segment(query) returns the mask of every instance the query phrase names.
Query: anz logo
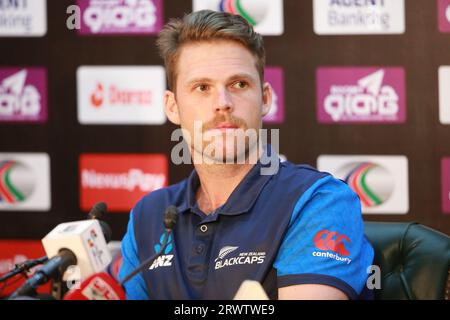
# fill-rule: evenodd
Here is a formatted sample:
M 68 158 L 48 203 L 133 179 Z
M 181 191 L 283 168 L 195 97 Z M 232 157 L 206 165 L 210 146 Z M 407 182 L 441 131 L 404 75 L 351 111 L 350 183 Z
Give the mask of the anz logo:
M 167 267 L 172 266 L 173 254 L 170 254 L 173 248 L 173 246 L 172 235 L 170 234 L 167 241 L 167 245 L 164 251 L 164 255 L 159 256 L 153 263 L 149 268 L 149 270 L 152 270 L 161 267 Z M 164 234 L 161 235 L 159 243 L 155 244 L 154 248 L 155 252 L 155 253 L 159 252 L 162 246 L 164 238 Z

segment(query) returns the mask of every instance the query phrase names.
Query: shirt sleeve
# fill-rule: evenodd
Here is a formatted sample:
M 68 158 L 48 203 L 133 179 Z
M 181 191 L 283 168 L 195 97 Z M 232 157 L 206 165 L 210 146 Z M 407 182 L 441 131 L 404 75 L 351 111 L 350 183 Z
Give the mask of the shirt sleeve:
M 138 267 L 140 263 L 137 252 L 137 247 L 135 238 L 134 234 L 133 219 L 133 212 L 131 211 L 128 225 L 126 234 L 122 240 L 122 245 L 121 249 L 123 260 L 121 266 L 119 270 L 119 279 L 120 281 Z M 127 299 L 132 300 L 145 300 L 149 299 L 149 297 L 145 281 L 141 273 L 138 274 L 132 278 L 124 284 Z
M 300 284 L 320 284 L 332 286 L 341 290 L 351 299 L 356 299 L 365 286 L 369 274 L 367 269 L 373 262 L 373 249 L 364 234 L 364 224 L 362 218 L 359 198 L 344 182 L 331 176 L 326 176 L 315 183 L 300 197 L 295 205 L 287 232 L 281 244 L 280 249 L 274 263 L 278 278 L 278 287 L 283 287 Z

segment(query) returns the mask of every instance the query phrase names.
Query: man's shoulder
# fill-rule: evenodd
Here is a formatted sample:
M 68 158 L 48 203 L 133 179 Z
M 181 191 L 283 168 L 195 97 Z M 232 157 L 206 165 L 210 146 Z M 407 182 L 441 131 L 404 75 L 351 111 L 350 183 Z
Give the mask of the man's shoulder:
M 285 161 L 280 163 L 280 169 L 277 178 L 285 183 L 292 183 L 294 186 L 299 184 L 310 185 L 323 178 L 332 176 L 329 173 L 320 171 L 312 166 L 305 164 L 295 164 L 289 161 Z
M 327 172 L 323 172 L 307 164 L 296 164 L 286 161 L 281 163 L 279 172 L 276 181 L 281 185 L 282 185 L 285 191 L 300 191 L 301 194 L 307 192 L 312 195 L 319 191 L 326 191 L 335 194 L 335 195 L 343 193 L 354 193 L 347 184 L 347 183 Z

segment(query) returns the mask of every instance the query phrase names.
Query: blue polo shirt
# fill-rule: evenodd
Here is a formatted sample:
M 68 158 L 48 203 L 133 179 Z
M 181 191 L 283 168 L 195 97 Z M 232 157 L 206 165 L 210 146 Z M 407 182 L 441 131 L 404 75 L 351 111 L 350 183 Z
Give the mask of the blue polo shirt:
M 278 173 L 271 175 L 261 175 L 262 164 L 258 162 L 234 190 L 225 204 L 209 215 L 204 214 L 197 205 L 195 197 L 200 181 L 195 169 L 183 182 L 153 192 L 142 198 L 131 211 L 127 232 L 122 241 L 123 262 L 118 276 L 121 280 L 143 261 L 159 250 L 164 232 L 163 216 L 167 206 L 175 205 L 179 212 L 178 219 L 168 245 L 162 256 L 147 269 L 125 284 L 127 299 L 232 299 L 243 281 L 248 279 L 260 281 L 271 300 L 278 297 L 278 288 L 300 284 L 319 284 L 332 286 L 342 290 L 350 299 L 357 299 L 365 287 L 368 275 L 367 269 L 373 262 L 373 249 L 365 236 L 359 198 L 344 182 L 306 165 L 295 165 L 287 161 L 279 164 Z

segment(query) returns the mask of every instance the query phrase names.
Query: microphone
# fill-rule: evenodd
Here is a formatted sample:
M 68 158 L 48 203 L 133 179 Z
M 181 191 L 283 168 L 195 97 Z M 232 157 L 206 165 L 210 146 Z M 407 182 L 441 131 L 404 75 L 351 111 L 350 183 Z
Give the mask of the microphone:
M 92 275 L 83 281 L 78 288 L 70 291 L 64 296 L 63 300 L 126 300 L 126 295 L 124 290 L 116 280 L 106 272 L 100 272 Z
M 99 202 L 95 204 L 94 205 L 88 214 L 89 219 L 93 219 L 102 220 L 104 219 L 107 211 L 107 207 L 106 203 L 102 202 Z
M 77 264 L 77 258 L 71 250 L 67 249 L 61 249 L 56 256 L 47 261 L 47 263 L 41 268 L 18 289 L 9 297 L 10 300 L 18 298 L 20 296 L 26 296 L 35 293 L 35 288 L 43 284 L 47 283 L 50 279 L 54 279 L 60 277 L 70 265 Z
M 86 278 L 92 274 L 103 270 L 110 262 L 112 258 L 106 243 L 111 239 L 111 228 L 104 222 L 97 219 L 103 217 L 106 211 L 106 204 L 101 202 L 94 205 L 89 214 L 90 219 L 59 224 L 41 240 L 48 257 L 56 255 L 61 248 L 70 249 L 76 256 L 78 261 L 77 265 L 81 279 Z
M 45 256 L 40 258 L 32 260 L 28 260 L 16 265 L 14 269 L 1 277 L 0 278 L 0 282 L 3 282 L 23 272 L 27 272 L 34 267 L 38 265 L 46 263 L 48 260 L 47 256 Z
M 118 270 L 122 262 L 122 256 L 118 255 L 108 266 L 105 271 L 94 274 L 84 280 L 78 288 L 70 290 L 63 298 L 65 300 L 126 300 L 126 294 L 123 285 L 125 283 L 151 264 L 165 250 L 170 231 L 172 232 L 177 220 L 178 214 L 177 208 L 174 206 L 169 206 L 165 212 L 164 219 L 165 233 L 162 245 L 159 251 L 144 262 L 128 275 L 120 282 L 118 280 Z
M 97 203 L 93 208 L 89 214 L 90 220 L 85 220 L 59 224 L 41 240 L 48 257 L 53 257 L 40 269 L 17 290 L 11 295 L 10 299 L 13 299 L 20 295 L 33 294 L 36 287 L 45 283 L 51 279 L 60 280 L 69 266 L 73 265 L 77 265 L 79 273 L 81 279 L 85 278 L 94 273 L 102 271 L 111 261 L 111 256 L 105 240 L 111 237 L 111 231 L 109 227 L 106 223 L 102 223 L 95 218 L 103 216 L 107 206 L 103 203 Z
M 165 228 L 163 241 L 161 246 L 158 252 L 157 252 L 139 265 L 136 269 L 126 276 L 120 282 L 121 287 L 132 278 L 149 266 L 157 258 L 163 253 L 167 246 L 170 232 L 172 232 L 177 221 L 178 215 L 178 211 L 175 206 L 171 205 L 166 209 L 164 217 L 164 224 Z
M 106 242 L 109 243 L 112 238 L 112 231 L 108 224 L 102 220 L 106 219 L 105 218 L 107 211 L 107 207 L 106 203 L 102 202 L 97 202 L 99 203 L 94 204 L 88 215 L 88 219 L 98 220 L 100 224 L 101 229 L 105 238 Z
M 122 261 L 122 257 L 120 253 L 114 257 L 112 262 L 108 266 L 105 271 L 91 275 L 91 276 L 81 282 L 78 286 L 73 288 L 66 294 L 64 296 L 63 300 L 125 300 L 126 298 L 125 290 L 119 285 L 118 274 Z

